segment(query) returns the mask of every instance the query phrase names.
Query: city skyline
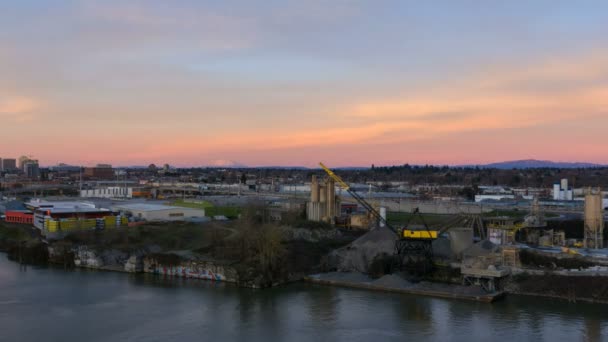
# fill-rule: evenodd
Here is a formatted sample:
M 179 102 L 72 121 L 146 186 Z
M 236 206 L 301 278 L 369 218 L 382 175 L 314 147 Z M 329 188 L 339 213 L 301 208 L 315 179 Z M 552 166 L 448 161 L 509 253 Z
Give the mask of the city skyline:
M 20 157 L 13 151 L 26 151 L 48 166 L 61 162 L 76 165 L 110 163 L 119 166 L 169 163 L 176 166 L 201 166 L 217 160 L 233 161 L 249 166 L 314 166 L 322 159 L 333 166 L 399 165 L 404 163 L 445 165 L 482 164 L 507 160 L 531 159 L 608 164 L 607 143 L 601 139 L 608 125 L 608 25 L 608 4 L 597 0 L 578 3 L 547 1 L 496 4 L 453 2 L 436 5 L 412 2 L 310 1 L 217 4 L 201 2 L 117 1 L 17 1 L 0 4 L 0 119 L 3 130 L 0 140 L 0 157 Z

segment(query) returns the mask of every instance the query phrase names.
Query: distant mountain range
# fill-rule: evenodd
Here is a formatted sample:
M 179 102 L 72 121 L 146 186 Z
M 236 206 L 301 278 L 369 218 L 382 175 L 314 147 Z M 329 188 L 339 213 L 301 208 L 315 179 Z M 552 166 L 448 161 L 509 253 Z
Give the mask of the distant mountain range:
M 483 168 L 508 169 L 550 168 L 585 168 L 608 167 L 608 165 L 584 162 L 559 162 L 531 159 L 521 160 L 508 161 L 485 164 L 452 165 L 451 167 L 461 167 L 472 168 L 476 167 Z M 245 169 L 249 168 L 254 169 L 286 169 L 298 170 L 317 169 L 320 167 L 288 166 L 265 166 L 251 167 L 241 163 L 230 160 L 214 160 L 201 167 L 218 168 L 226 168 Z M 356 166 L 347 166 L 345 167 L 332 167 L 332 169 L 339 170 L 366 170 L 370 167 Z M 147 166 L 126 166 L 126 168 L 147 168 Z
M 585 168 L 602 167 L 606 165 L 582 162 L 557 162 L 540 160 L 530 159 L 526 160 L 521 160 L 509 161 L 493 163 L 482 165 L 465 165 L 468 167 L 473 167 L 478 166 L 484 168 L 509 169 L 517 169 L 540 168 Z

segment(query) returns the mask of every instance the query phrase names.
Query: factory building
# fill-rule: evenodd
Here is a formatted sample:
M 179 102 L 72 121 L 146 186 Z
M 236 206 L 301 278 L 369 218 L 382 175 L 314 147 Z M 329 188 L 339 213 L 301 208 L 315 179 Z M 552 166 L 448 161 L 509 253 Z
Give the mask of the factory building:
M 571 187 L 569 187 L 567 179 L 562 179 L 560 183 L 555 183 L 553 187 L 553 199 L 556 201 L 572 201 L 573 199 L 573 191 Z
M 85 189 L 80 191 L 80 197 L 89 198 L 133 198 L 133 187 L 120 187 L 116 186 L 114 187 L 104 187 L 92 189 Z
M 604 215 L 604 212 L 602 196 L 600 189 L 595 189 L 588 188 L 585 195 L 584 224 L 584 247 L 596 249 L 603 248 Z
M 205 216 L 205 212 L 203 209 L 199 209 L 171 206 L 158 204 L 138 203 L 126 203 L 113 206 L 112 209 L 117 212 L 119 212 L 132 217 L 136 220 L 141 221 L 185 221 L 201 219 Z
M 340 206 L 339 199 L 336 195 L 335 190 L 335 181 L 329 177 L 325 182 L 325 184 L 320 184 L 315 175 L 313 175 L 311 185 L 311 198 L 307 205 L 307 219 L 313 221 L 323 221 L 333 223 L 335 222 L 335 217 L 339 214 Z

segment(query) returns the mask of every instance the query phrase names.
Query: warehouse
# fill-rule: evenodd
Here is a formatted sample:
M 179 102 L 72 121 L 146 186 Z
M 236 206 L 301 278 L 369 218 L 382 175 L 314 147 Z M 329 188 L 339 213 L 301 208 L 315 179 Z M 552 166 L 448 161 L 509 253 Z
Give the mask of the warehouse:
M 205 211 L 202 209 L 198 209 L 170 206 L 158 204 L 138 203 L 127 204 L 116 204 L 112 209 L 115 211 L 119 211 L 139 221 L 188 221 L 205 217 Z

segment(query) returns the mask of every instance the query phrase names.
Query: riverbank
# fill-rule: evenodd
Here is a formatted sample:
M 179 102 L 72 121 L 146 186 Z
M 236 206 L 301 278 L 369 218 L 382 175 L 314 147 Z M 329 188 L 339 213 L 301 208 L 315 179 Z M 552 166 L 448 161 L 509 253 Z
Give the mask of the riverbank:
M 503 292 L 488 294 L 477 287 L 465 287 L 458 285 L 459 276 L 448 271 L 444 278 L 436 277 L 420 283 L 396 282 L 392 275 L 385 275 L 377 281 L 364 276 L 347 278 L 341 273 L 320 273 L 332 270 L 322 266 L 326 261 L 324 256 L 354 240 L 357 236 L 335 229 L 309 229 L 284 226 L 239 226 L 239 221 L 229 224 L 182 224 L 148 225 L 130 229 L 107 231 L 87 231 L 71 235 L 62 240 L 44 242 L 30 226 L 0 224 L 0 250 L 5 250 L 12 260 L 22 263 L 40 264 L 53 263 L 67 268 L 74 267 L 132 273 L 150 273 L 170 277 L 201 279 L 234 283 L 241 287 L 258 288 L 272 287 L 301 280 L 321 284 L 444 298 L 453 298 L 487 302 L 498 300 L 505 294 L 518 294 L 530 296 L 540 296 L 572 302 L 608 303 L 608 277 L 590 276 L 573 277 L 556 274 L 519 274 L 506 279 Z
M 0 249 L 5 250 L 11 259 L 23 263 L 43 264 L 50 263 L 64 266 L 134 273 L 153 273 L 166 276 L 231 282 L 243 287 L 259 288 L 270 287 L 302 279 L 305 275 L 315 272 L 325 255 L 334 249 L 348 244 L 360 235 L 355 232 L 343 231 L 335 228 L 316 225 L 305 227 L 272 224 L 256 221 L 252 218 L 222 223 L 178 223 L 148 224 L 132 228 L 104 230 L 92 230 L 75 232 L 60 240 L 47 241 L 36 235 L 37 229 L 24 225 L 12 225 L 0 222 Z
M 405 279 L 400 275 L 396 274 L 385 275 L 378 279 L 373 279 L 363 274 L 357 273 L 335 272 L 330 273 L 316 274 L 304 278 L 305 281 L 318 284 L 364 289 L 378 291 L 400 293 L 421 296 L 425 296 L 449 299 L 457 299 L 489 303 L 496 301 L 504 296 L 504 292 L 500 291 L 493 293 L 486 293 L 479 287 L 427 282 L 426 281 L 415 283 L 409 281 Z

